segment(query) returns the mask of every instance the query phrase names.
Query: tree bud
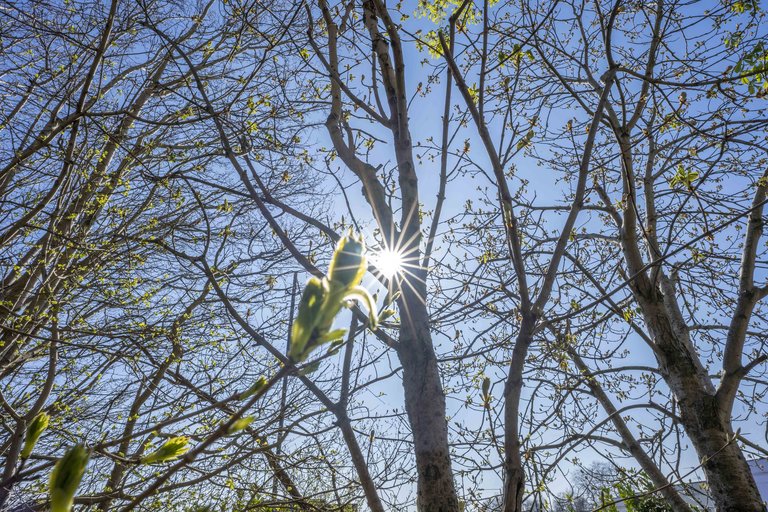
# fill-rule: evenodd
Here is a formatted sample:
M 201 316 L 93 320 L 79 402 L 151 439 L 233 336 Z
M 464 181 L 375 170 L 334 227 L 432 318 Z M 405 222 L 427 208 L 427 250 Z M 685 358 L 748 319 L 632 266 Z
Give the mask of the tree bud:
M 50 418 L 48 414 L 43 411 L 35 416 L 27 428 L 24 447 L 21 453 L 21 458 L 26 460 L 30 456 L 38 440 L 43 432 L 48 426 Z
M 333 282 L 339 283 L 346 287 L 352 287 L 359 284 L 367 268 L 366 259 L 364 255 L 365 248 L 362 237 L 358 238 L 353 235 L 348 235 L 339 240 L 329 267 L 329 279 Z
M 75 493 L 83 476 L 89 457 L 88 451 L 82 445 L 77 445 L 69 450 L 55 465 L 50 477 L 49 486 L 51 512 L 69 512 L 73 504 Z
M 294 361 L 300 361 L 304 359 L 306 346 L 321 319 L 320 313 L 326 299 L 328 292 L 328 286 L 326 282 L 316 277 L 311 277 L 307 283 L 303 292 L 299 307 L 298 315 L 293 324 L 291 338 L 291 344 L 289 355 Z
M 177 436 L 169 439 L 155 451 L 147 456 L 143 457 L 141 460 L 142 463 L 147 464 L 170 461 L 176 459 L 181 456 L 189 450 L 188 444 L 189 438 L 186 436 Z

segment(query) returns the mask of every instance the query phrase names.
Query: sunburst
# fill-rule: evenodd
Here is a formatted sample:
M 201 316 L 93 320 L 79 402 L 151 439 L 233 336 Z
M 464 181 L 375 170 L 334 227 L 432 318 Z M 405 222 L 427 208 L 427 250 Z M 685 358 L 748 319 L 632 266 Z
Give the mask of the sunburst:
M 404 272 L 404 256 L 401 251 L 391 248 L 386 248 L 371 255 L 371 262 L 382 275 L 387 279 L 391 280 Z
M 397 232 L 393 230 L 379 247 L 373 248 L 369 254 L 369 260 L 379 281 L 386 287 L 388 297 L 398 291 L 424 304 L 424 279 L 425 273 L 419 258 L 418 246 L 416 240 L 419 234 L 413 233 L 406 237 L 404 232 Z M 410 299 L 402 304 L 406 310 L 400 312 L 410 318 Z M 404 220 L 404 224 L 408 224 L 412 220 L 413 210 Z

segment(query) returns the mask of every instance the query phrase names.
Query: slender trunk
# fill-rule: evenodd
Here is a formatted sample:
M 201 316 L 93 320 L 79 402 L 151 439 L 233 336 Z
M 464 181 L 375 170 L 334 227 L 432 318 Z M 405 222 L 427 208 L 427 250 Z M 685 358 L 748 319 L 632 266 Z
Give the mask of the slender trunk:
M 414 291 L 404 289 L 399 306 L 403 315 L 398 352 L 403 368 L 403 381 L 406 410 L 412 430 L 417 471 L 417 509 L 421 512 L 459 512 L 459 505 L 453 478 L 449 451 L 445 396 L 432 343 L 426 306 Z
M 0 486 L 0 510 L 5 510 L 5 506 L 15 482 L 16 476 L 18 471 L 17 464 L 24 440 L 24 436 L 26 425 L 25 419 L 19 419 L 16 428 L 11 436 L 10 445 L 5 454 L 7 458 L 4 465 L 3 472 L 0 476 L 3 482 Z
M 363 23 L 370 37 L 374 66 L 381 74 L 377 79 L 386 95 L 390 115 L 385 120 L 374 109 L 366 108 L 367 112 L 390 130 L 393 138 L 401 200 L 400 233 L 395 223 L 388 192 L 378 177 L 378 170 L 356 154 L 353 141 L 346 138 L 349 128 L 346 123 L 343 109 L 337 48 L 338 27 L 326 2 L 318 0 L 328 34 L 328 68 L 331 78 L 331 111 L 326 124 L 335 149 L 348 168 L 354 172 L 363 185 L 363 193 L 388 247 L 401 249 L 412 267 L 420 262 L 421 228 L 419 192 L 409 128 L 408 99 L 405 77 L 405 62 L 397 25 L 392 19 L 384 2 L 380 0 L 365 0 L 362 4 Z M 451 468 L 445 398 L 430 332 L 429 316 L 426 305 L 426 268 L 412 271 L 401 288 L 402 295 L 398 300 L 401 322 L 398 356 L 403 368 L 403 382 L 406 410 L 412 431 L 417 472 L 417 509 L 421 512 L 459 512 L 459 504 Z M 317 44 L 311 42 L 318 55 L 322 55 Z
M 515 342 L 504 393 L 505 407 L 504 411 L 505 427 L 504 492 L 504 512 L 522 512 L 525 484 L 525 477 L 521 452 L 522 447 L 519 424 L 520 402 L 524 382 L 522 377 L 529 348 L 533 340 L 534 329 L 538 318 L 533 313 L 524 313 Z

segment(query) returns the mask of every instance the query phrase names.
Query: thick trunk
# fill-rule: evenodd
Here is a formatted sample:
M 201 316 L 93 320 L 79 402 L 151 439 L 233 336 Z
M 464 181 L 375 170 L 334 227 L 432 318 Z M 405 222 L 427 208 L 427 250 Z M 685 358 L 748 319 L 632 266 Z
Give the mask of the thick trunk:
M 422 299 L 410 290 L 404 290 L 399 304 L 402 317 L 402 324 L 398 352 L 403 368 L 403 380 L 405 405 L 412 431 L 417 471 L 417 509 L 421 512 L 459 512 L 459 505 L 454 483 L 449 450 L 445 398 L 430 334 L 427 311 Z
M 505 441 L 504 480 L 503 512 L 521 512 L 525 487 L 525 474 L 523 468 L 519 427 L 520 403 L 523 386 L 523 373 L 529 348 L 533 339 L 533 334 L 537 319 L 535 315 L 528 313 L 523 315 L 519 333 L 516 338 L 505 389 Z
M 746 460 L 736 441 L 729 421 L 719 415 L 712 395 L 703 395 L 686 401 L 693 402 L 684 406 L 680 400 L 680 411 L 686 426 L 686 430 L 703 463 L 703 467 L 709 487 L 709 492 L 718 512 L 765 512 L 766 508 Z
M 649 271 L 643 259 L 638 238 L 638 204 L 636 194 L 633 147 L 631 133 L 635 124 L 641 119 L 646 100 L 642 99 L 629 122 L 622 124 L 613 113 L 611 121 L 620 149 L 623 179 L 623 204 L 621 235 L 621 243 L 627 270 L 634 276 L 630 283 L 633 294 L 642 310 L 644 320 L 655 346 L 655 353 L 662 375 L 678 403 L 682 424 L 699 456 L 709 487 L 709 491 L 718 512 L 735 511 L 766 511 L 753 477 L 743 454 L 735 439 L 731 423 L 730 405 L 723 404 L 690 338 L 688 327 L 677 303 L 675 285 L 664 273 L 661 261 L 657 262 Z M 656 240 L 655 206 L 652 200 L 653 186 L 646 190 L 647 211 L 649 224 L 644 236 L 650 244 L 652 259 L 661 257 Z M 653 41 L 646 70 L 647 77 L 652 74 L 660 38 L 664 9 L 663 2 L 658 1 Z M 645 99 L 651 82 L 645 81 L 640 97 Z M 741 278 L 751 287 L 751 276 Z M 729 343 L 728 351 L 741 348 Z M 735 358 L 726 356 L 726 364 Z M 647 164 L 653 165 L 653 154 Z
M 718 512 L 765 512 L 766 509 L 746 460 L 736 440 L 731 424 L 729 411 L 723 409 L 717 398 L 714 386 L 699 359 L 685 329 L 679 325 L 675 325 L 675 311 L 669 311 L 669 307 L 665 307 L 664 299 L 650 300 L 645 299 L 641 303 L 646 323 L 659 350 L 657 354 L 662 374 L 677 400 L 682 423 L 702 463 L 712 499 Z

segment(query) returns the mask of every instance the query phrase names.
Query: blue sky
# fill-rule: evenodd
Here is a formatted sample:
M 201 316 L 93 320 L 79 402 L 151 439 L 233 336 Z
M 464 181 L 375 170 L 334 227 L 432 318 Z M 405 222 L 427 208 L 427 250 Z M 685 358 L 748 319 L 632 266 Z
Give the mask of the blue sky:
M 410 104 L 410 119 L 416 155 L 424 152 L 420 144 L 430 137 L 439 143 L 445 86 L 445 72 L 440 73 L 440 82 L 431 84 L 432 92 L 425 97 L 416 96 Z M 513 186 L 523 180 L 529 181 L 528 196 L 535 194 L 537 204 L 545 205 L 562 199 L 562 185 L 554 185 L 555 173 L 545 167 L 538 166 L 535 159 L 522 154 L 513 160 L 518 171 Z M 481 189 L 489 190 L 488 197 L 493 198 L 493 184 L 480 175 L 467 173 L 450 182 L 447 187 L 448 200 L 444 204 L 443 217 L 448 218 L 463 213 L 467 199 L 479 204 L 486 195 Z M 406 44 L 406 82 L 410 92 L 416 91 L 418 84 L 427 84 L 434 65 L 440 61 L 429 57 L 426 52 L 419 52 L 409 40 Z M 383 413 L 397 407 L 402 411 L 402 391 L 398 378 L 392 378 L 370 389 L 372 400 L 366 404 Z M 423 159 L 417 167 L 420 189 L 420 197 L 426 211 L 433 210 L 438 183 L 439 158 L 433 160 Z M 450 395 L 448 403 L 451 420 L 479 429 L 482 421 L 487 428 L 487 420 L 480 412 L 464 408 L 464 393 Z M 628 351 L 627 359 L 621 363 L 641 366 L 656 366 L 650 349 L 637 336 L 631 335 L 623 345 Z M 490 167 L 472 123 L 468 128 L 461 129 L 451 148 L 459 149 L 467 138 L 471 145 L 471 157 L 480 168 Z M 586 121 L 585 114 L 580 109 L 552 108 L 547 119 L 548 127 L 564 126 L 569 119 Z M 392 169 L 394 158 L 391 149 L 386 143 L 377 143 L 367 160 L 374 165 L 384 164 L 384 169 Z M 368 206 L 357 192 L 360 186 L 354 185 L 348 196 L 356 218 L 367 220 L 370 230 L 371 220 Z M 763 439 L 763 428 L 760 415 L 753 415 L 750 420 L 739 424 L 744 434 L 758 442 Z M 494 395 L 499 399 L 506 369 L 503 365 L 486 365 L 484 372 L 495 380 Z M 646 426 L 652 431 L 657 420 L 656 414 L 634 408 L 631 413 L 635 421 Z M 681 454 L 681 470 L 683 474 L 698 465 L 696 453 L 688 447 Z M 435 333 L 434 340 L 439 353 L 450 356 L 453 344 L 449 337 Z M 389 134 L 377 127 L 353 119 L 352 127 L 361 127 L 386 141 L 390 140 Z M 433 27 L 428 20 L 413 18 L 404 23 L 408 30 L 427 29 Z M 615 400 L 626 406 L 647 402 L 647 397 L 640 394 Z M 562 225 L 564 215 L 553 215 L 543 220 L 548 229 L 554 229 Z M 486 480 L 488 495 L 495 494 L 499 488 L 500 481 L 490 473 Z M 582 461 L 601 460 L 600 454 L 588 448 L 577 455 Z M 481 331 L 490 326 L 487 320 L 474 320 L 465 330 Z M 561 476 L 555 480 L 552 490 L 557 492 L 568 488 L 567 479 Z M 722 6 L 719 2 L 701 2 L 696 5 L 697 12 Z M 321 129 L 317 134 L 322 146 L 332 146 Z M 340 215 L 346 208 L 344 201 L 337 197 L 335 206 Z M 378 284 L 372 276 L 367 276 L 365 285 L 374 290 Z M 718 235 L 718 240 L 734 234 L 734 230 L 729 228 Z M 739 190 L 743 188 L 741 183 L 735 180 L 725 184 Z M 586 220 L 578 225 L 590 228 L 597 222 L 594 218 L 590 221 Z M 454 87 L 452 100 L 460 105 L 462 100 Z M 350 173 L 344 171 L 345 183 L 354 183 Z M 693 481 L 702 478 L 698 471 L 688 475 Z M 621 462 L 629 467 L 635 465 L 631 459 L 623 458 Z M 690 259 L 690 253 L 684 252 L 674 259 Z M 491 132 L 495 138 L 500 131 L 492 123 Z M 745 405 L 737 405 L 736 416 L 745 410 Z M 562 471 L 567 472 L 572 465 L 562 464 Z M 693 116 L 698 104 L 694 102 L 691 107 Z M 346 325 L 346 319 L 339 318 L 339 325 Z M 393 353 L 388 359 L 397 366 Z M 663 394 L 666 389 L 662 382 L 659 387 Z M 761 270 L 759 278 L 765 278 L 765 270 Z M 604 417 L 604 412 L 600 410 L 597 417 Z M 466 77 L 469 83 L 473 83 L 473 77 Z M 438 247 L 445 249 L 445 244 L 437 243 Z M 455 160 L 450 158 L 449 170 Z M 431 59 L 428 64 L 424 65 L 424 59 Z M 379 391 L 385 395 L 376 396 Z M 684 51 L 681 45 L 677 50 Z

